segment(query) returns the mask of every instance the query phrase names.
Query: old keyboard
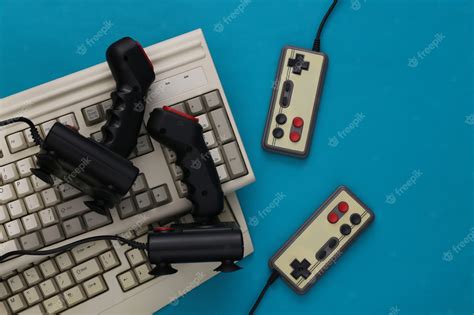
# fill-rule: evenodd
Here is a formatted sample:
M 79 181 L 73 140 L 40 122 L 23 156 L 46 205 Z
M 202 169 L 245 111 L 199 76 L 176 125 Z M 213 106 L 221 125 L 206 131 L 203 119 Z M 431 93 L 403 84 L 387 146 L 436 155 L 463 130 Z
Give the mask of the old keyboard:
M 35 166 L 35 155 L 38 151 L 23 124 L 0 129 L 0 254 L 18 249 L 39 249 L 56 247 L 89 236 L 108 234 L 118 234 L 131 239 L 144 240 L 150 224 L 167 224 L 174 221 L 187 222 L 193 218 L 187 214 L 192 207 L 186 199 L 187 187 L 182 181 L 182 170 L 177 166 L 174 152 L 152 140 L 143 125 L 134 151 L 129 158 L 142 171 L 130 191 L 107 217 L 91 211 L 83 204 L 89 198 L 70 185 L 55 178 L 54 185 L 50 186 L 32 175 L 30 169 Z M 193 279 L 186 271 L 196 267 L 183 265 L 181 275 L 167 277 L 166 286 L 153 287 L 165 294 L 160 298 L 144 302 L 149 293 L 144 288 L 164 281 L 149 276 L 145 253 L 105 241 L 85 245 L 63 254 L 43 260 L 27 256 L 10 260 L 0 265 L 0 314 L 24 312 L 41 313 L 75 312 L 93 314 L 124 306 L 119 303 L 132 295 L 150 313 L 171 302 L 165 293 Z M 210 158 L 214 161 L 224 190 L 227 195 L 226 211 L 219 217 L 223 220 L 237 220 L 243 228 L 247 255 L 253 250 L 237 198 L 233 192 L 253 181 L 254 176 L 216 72 L 202 32 L 198 30 L 146 48 L 147 53 L 154 64 L 157 78 L 150 91 L 147 100 L 146 119 L 153 108 L 168 105 L 197 117 L 204 130 L 204 138 L 210 150 Z M 97 141 L 101 140 L 100 128 L 105 122 L 106 111 L 111 107 L 110 92 L 113 88 L 113 82 L 105 63 L 4 99 L 0 101 L 0 120 L 22 115 L 34 120 L 43 137 L 47 135 L 53 124 L 59 122 L 76 128 L 80 133 Z M 209 279 L 212 264 L 201 264 Z M 178 297 L 176 292 L 171 291 L 168 295 Z M 101 301 L 99 309 L 94 301 Z

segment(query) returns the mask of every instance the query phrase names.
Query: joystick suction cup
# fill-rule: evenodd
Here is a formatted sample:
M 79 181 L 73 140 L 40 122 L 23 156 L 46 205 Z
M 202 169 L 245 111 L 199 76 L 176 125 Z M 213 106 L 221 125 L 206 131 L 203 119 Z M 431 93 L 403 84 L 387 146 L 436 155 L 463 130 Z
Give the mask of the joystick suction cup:
M 173 274 L 177 272 L 177 270 L 172 267 L 171 266 L 170 264 L 166 263 L 159 263 L 154 269 L 149 272 L 149 274 L 155 276 L 159 277 L 160 276 L 169 275 Z
M 237 271 L 243 268 L 240 267 L 232 261 L 228 260 L 226 260 L 222 262 L 221 265 L 214 269 L 214 271 L 228 273 Z

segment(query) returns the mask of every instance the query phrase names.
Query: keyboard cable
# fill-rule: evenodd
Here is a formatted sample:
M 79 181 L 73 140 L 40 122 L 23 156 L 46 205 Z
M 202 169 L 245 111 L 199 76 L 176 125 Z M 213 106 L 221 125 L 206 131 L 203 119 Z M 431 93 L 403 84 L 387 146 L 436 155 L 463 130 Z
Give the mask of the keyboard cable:
M 31 134 L 34 142 L 35 142 L 35 144 L 40 146 L 41 145 L 43 140 L 42 139 L 36 127 L 32 121 L 24 117 L 17 117 L 9 119 L 2 121 L 0 121 L 0 127 L 9 125 L 14 123 L 23 122 L 29 125 Z

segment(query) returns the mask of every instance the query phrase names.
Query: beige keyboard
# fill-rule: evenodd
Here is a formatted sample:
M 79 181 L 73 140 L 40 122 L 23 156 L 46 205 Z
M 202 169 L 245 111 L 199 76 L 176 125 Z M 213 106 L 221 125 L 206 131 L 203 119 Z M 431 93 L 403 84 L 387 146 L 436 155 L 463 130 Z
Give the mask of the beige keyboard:
M 91 211 L 83 203 L 89 199 L 74 187 L 57 179 L 52 187 L 32 175 L 30 169 L 35 166 L 35 155 L 38 151 L 24 125 L 16 124 L 0 129 L 0 254 L 19 249 L 33 250 L 60 246 L 85 237 L 108 234 L 120 234 L 125 237 L 143 241 L 151 224 L 165 225 L 171 222 L 189 222 L 193 218 L 188 213 L 192 207 L 186 198 L 187 188 L 182 181 L 183 171 L 177 166 L 175 153 L 151 139 L 143 126 L 134 152 L 129 158 L 141 171 L 131 190 L 107 217 Z M 84 245 L 66 253 L 47 259 L 27 256 L 10 260 L 0 264 L 0 314 L 21 313 L 106 313 L 121 305 L 122 301 L 132 297 L 142 305 L 136 312 L 151 313 L 171 302 L 165 297 L 146 301 L 146 288 L 164 281 L 147 275 L 150 269 L 144 252 L 104 241 Z M 145 122 L 153 108 L 168 105 L 197 117 L 204 130 L 204 137 L 219 174 L 223 189 L 227 196 L 226 209 L 220 217 L 224 221 L 237 220 L 243 228 L 247 255 L 253 250 L 238 201 L 233 192 L 254 181 L 254 176 L 202 32 L 198 30 L 146 48 L 147 53 L 154 64 L 157 77 L 148 95 Z M 111 106 L 110 93 L 115 86 L 106 64 L 102 64 L 7 98 L 0 101 L 0 120 L 22 115 L 33 120 L 44 137 L 56 121 L 76 127 L 80 133 L 97 141 L 101 139 L 100 129 L 104 123 L 105 113 Z M 196 267 L 183 265 L 177 276 L 168 276 L 166 285 L 157 289 L 163 293 L 189 280 L 190 275 L 185 271 Z M 207 279 L 212 276 L 212 264 L 201 264 Z

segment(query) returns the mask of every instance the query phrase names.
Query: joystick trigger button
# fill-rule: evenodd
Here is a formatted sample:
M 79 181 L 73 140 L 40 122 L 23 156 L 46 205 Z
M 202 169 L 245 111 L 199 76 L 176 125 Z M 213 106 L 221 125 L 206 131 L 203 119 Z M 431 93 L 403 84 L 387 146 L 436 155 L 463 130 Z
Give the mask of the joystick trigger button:
M 335 224 L 339 219 L 338 215 L 334 212 L 330 212 L 332 213 L 329 213 L 328 217 L 328 221 L 333 224 Z

